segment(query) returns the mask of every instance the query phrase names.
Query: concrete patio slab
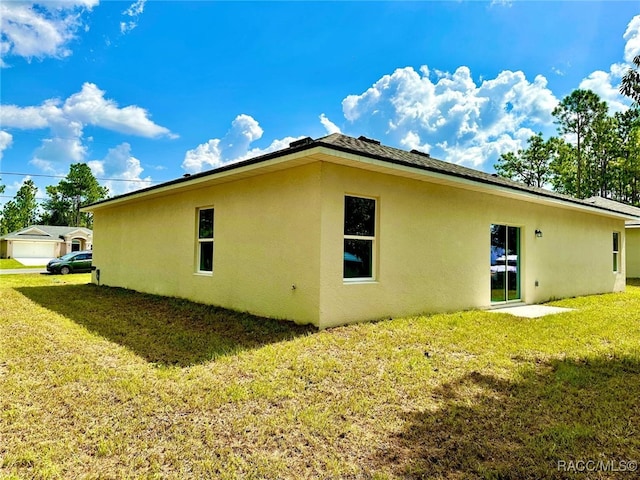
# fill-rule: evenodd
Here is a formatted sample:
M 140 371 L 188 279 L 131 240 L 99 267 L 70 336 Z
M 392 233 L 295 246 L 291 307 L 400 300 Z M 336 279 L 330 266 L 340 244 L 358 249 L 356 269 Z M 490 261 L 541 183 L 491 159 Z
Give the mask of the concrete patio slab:
M 516 306 L 496 308 L 487 311 L 495 313 L 505 313 L 520 317 L 529 318 L 535 318 L 571 311 L 574 309 L 542 305 L 518 305 Z

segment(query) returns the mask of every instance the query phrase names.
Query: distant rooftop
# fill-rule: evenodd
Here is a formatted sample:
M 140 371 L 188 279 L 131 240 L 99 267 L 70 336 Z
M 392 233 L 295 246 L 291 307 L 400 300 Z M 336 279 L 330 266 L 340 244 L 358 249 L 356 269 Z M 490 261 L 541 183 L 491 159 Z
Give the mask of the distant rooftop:
M 85 233 L 91 234 L 92 230 L 82 227 L 51 226 L 45 225 L 32 225 L 21 230 L 9 233 L 1 237 L 0 238 L 9 240 L 12 239 L 55 240 L 59 240 L 70 233 L 77 231 L 82 231 Z

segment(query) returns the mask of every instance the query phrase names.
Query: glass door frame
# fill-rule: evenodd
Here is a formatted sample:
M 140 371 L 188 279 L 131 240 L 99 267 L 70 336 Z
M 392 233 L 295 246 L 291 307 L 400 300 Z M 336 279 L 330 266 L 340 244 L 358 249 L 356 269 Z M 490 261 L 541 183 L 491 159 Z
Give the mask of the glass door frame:
M 522 297 L 522 227 L 515 225 L 492 223 L 490 227 L 490 299 L 492 305 L 522 302 Z

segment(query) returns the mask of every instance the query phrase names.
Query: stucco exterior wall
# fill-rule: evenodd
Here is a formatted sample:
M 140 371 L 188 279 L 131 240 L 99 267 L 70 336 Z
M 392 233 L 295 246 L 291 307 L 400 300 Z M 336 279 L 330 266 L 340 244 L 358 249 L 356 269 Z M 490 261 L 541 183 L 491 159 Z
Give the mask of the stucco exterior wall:
M 320 223 L 320 165 L 316 163 L 250 178 L 99 210 L 94 213 L 94 247 L 93 265 L 100 270 L 100 284 L 123 287 L 150 293 L 187 298 L 195 301 L 276 318 L 294 319 L 298 322 L 318 324 L 319 299 Z M 214 207 L 214 247 L 213 274 L 196 274 L 197 209 L 201 207 Z M 93 281 L 98 282 L 95 271 Z
M 626 253 L 627 257 L 626 264 L 626 276 L 630 278 L 640 278 L 640 228 L 630 228 L 626 230 Z
M 612 233 L 617 230 L 624 242 L 624 221 L 496 196 L 422 181 L 400 178 L 324 162 L 322 173 L 322 240 L 320 294 L 322 327 L 401 315 L 490 307 L 490 224 L 505 224 L 521 228 L 521 289 L 523 302 L 537 303 L 554 298 L 624 290 L 624 257 L 620 260 L 621 271 L 614 274 L 612 266 Z M 378 205 L 377 262 L 375 281 L 352 283 L 343 281 L 342 265 L 344 198 L 345 194 L 375 197 Z M 535 229 L 543 230 L 543 238 L 535 238 Z
M 504 224 L 521 228 L 521 292 L 524 303 L 537 303 L 555 298 L 624 290 L 624 221 L 588 213 L 346 166 L 317 160 L 310 164 L 190 190 L 184 187 L 156 196 L 98 208 L 94 213 L 94 265 L 100 272 L 99 283 L 163 295 L 174 296 L 265 316 L 312 323 L 321 328 L 394 316 L 490 307 L 490 224 Z M 348 282 L 343 281 L 344 195 L 373 197 L 377 200 L 376 267 L 374 281 Z M 197 209 L 203 207 L 215 208 L 214 270 L 212 275 L 196 273 Z M 621 243 L 620 272 L 612 272 L 612 234 L 619 231 Z M 534 235 L 536 228 L 544 232 L 541 239 Z

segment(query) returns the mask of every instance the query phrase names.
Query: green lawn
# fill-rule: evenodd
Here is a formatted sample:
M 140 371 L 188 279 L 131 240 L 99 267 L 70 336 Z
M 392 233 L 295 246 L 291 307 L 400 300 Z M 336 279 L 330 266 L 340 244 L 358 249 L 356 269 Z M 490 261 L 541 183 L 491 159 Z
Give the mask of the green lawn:
M 26 266 L 14 259 L 0 259 L 0 270 L 9 269 L 13 269 L 36 268 L 41 268 L 45 265 L 39 266 Z
M 640 459 L 640 282 L 629 286 L 626 293 L 577 298 L 552 303 L 577 310 L 534 320 L 478 311 L 397 319 L 321 331 L 181 301 L 88 284 L 89 274 L 63 276 L 15 275 L 0 277 L 0 478 L 149 478 L 282 479 L 547 478 L 634 478 L 634 473 L 610 470 Z M 565 471 L 578 461 L 601 461 L 609 471 L 577 473 Z

